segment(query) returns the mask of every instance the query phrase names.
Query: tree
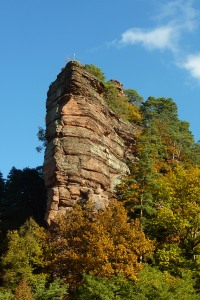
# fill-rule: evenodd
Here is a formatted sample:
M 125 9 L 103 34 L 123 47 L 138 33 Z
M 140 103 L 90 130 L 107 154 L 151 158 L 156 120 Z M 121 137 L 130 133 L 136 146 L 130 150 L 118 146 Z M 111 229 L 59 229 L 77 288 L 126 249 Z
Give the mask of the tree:
M 85 67 L 88 72 L 97 77 L 100 81 L 105 82 L 105 76 L 101 69 L 98 67 L 92 64 L 86 64 Z
M 129 103 L 134 104 L 132 105 L 136 105 L 140 107 L 144 100 L 142 96 L 140 96 L 136 90 L 130 89 L 126 89 L 128 90 L 124 90 L 125 95 Z
M 5 234 L 9 230 L 18 229 L 28 218 L 33 217 L 39 224 L 44 225 L 44 217 L 46 209 L 46 201 L 47 197 L 44 182 L 42 175 L 42 167 L 32 168 L 26 168 L 22 170 L 13 167 L 9 173 L 8 178 L 5 185 L 5 191 L 3 199 L 1 202 L 1 211 L 2 215 L 1 217 L 2 221 L 1 224 L 2 230 Z
M 100 277 L 89 275 L 84 274 L 83 278 L 83 282 L 80 287 L 79 287 L 74 299 L 79 300 L 85 300 L 83 299 L 92 300 L 94 299 L 99 300 L 112 300 L 116 299 L 121 300 L 149 300 L 155 299 L 162 300 L 174 300 L 178 299 L 185 300 L 194 300 L 200 299 L 199 295 L 195 292 L 194 285 L 195 283 L 192 277 L 191 272 L 187 272 L 182 274 L 182 278 L 177 278 L 172 276 L 166 272 L 162 272 L 155 267 L 145 266 L 142 271 L 138 275 L 136 281 L 129 281 L 121 276 L 114 276 L 110 278 Z
M 37 146 L 36 149 L 38 153 L 39 151 L 39 153 L 46 148 L 47 144 L 46 132 L 45 129 L 44 130 L 41 126 L 40 128 L 39 126 L 37 135 L 38 139 L 42 144 L 41 146 Z
M 114 111 L 118 117 L 126 121 L 139 123 L 142 121 L 142 117 L 139 111 L 139 109 L 137 105 L 132 105 L 134 104 L 129 103 L 128 98 L 125 96 L 119 95 L 119 93 L 116 87 L 113 83 L 112 81 L 109 81 L 104 84 L 105 86 L 105 90 L 104 97 L 110 109 Z
M 90 64 L 86 64 L 85 67 L 87 71 L 98 78 L 98 80 L 102 82 L 105 88 L 104 97 L 110 109 L 112 109 L 117 115 L 119 117 L 125 120 L 127 120 L 131 122 L 137 122 L 137 123 L 141 122 L 142 118 L 140 113 L 139 110 L 138 104 L 142 101 L 142 97 L 135 91 L 130 89 L 125 91 L 125 95 L 124 96 L 120 95 L 116 87 L 113 83 L 112 80 L 106 82 L 104 73 L 103 73 L 101 69 L 94 65 Z M 40 150 L 40 147 L 37 149 Z
M 0 300 L 13 300 L 13 293 L 11 291 L 7 290 L 6 290 L 3 288 L 1 288 L 0 291 Z
M 159 174 L 155 167 L 154 149 L 148 141 L 140 139 L 137 146 L 138 148 L 137 150 L 139 155 L 137 155 L 138 161 L 131 166 L 131 175 L 125 178 L 116 188 L 117 194 L 116 192 L 117 197 L 125 206 L 129 213 L 129 216 L 135 219 L 140 219 L 141 228 L 146 232 L 150 231 L 149 230 L 149 221 L 156 212 L 156 206 L 153 195 L 155 187 L 158 183 Z M 140 153 L 138 150 L 140 146 L 141 148 Z
M 17 286 L 15 291 L 14 300 L 34 300 L 33 296 L 32 295 L 31 289 L 25 280 L 22 280 Z
M 9 232 L 7 236 L 8 242 L 8 250 L 2 258 L 2 265 L 4 273 L 3 278 L 5 285 L 10 288 L 14 288 L 21 280 L 23 281 L 25 280 L 29 285 L 31 282 L 44 265 L 43 248 L 46 234 L 44 229 L 38 226 L 34 220 L 30 218 L 17 232 L 17 230 Z
M 133 290 L 133 283 L 129 281 L 127 281 L 124 277 L 120 276 L 114 276 L 110 278 L 93 276 L 94 275 L 88 275 L 84 274 L 83 277 L 83 284 L 79 287 L 75 297 L 78 300 L 95 300 L 93 299 L 100 300 L 112 300 L 116 299 L 121 300 L 132 300 L 136 299 Z
M 152 140 L 152 135 L 157 138 L 156 144 L 154 141 L 150 142 L 157 145 L 157 160 L 155 161 L 159 166 L 162 162 L 163 165 L 161 169 L 165 170 L 166 166 L 176 163 L 177 161 L 185 163 L 194 163 L 199 165 L 200 161 L 199 158 L 199 154 L 196 150 L 200 148 L 195 144 L 194 138 L 189 129 L 189 123 L 178 119 L 178 112 L 176 103 L 172 99 L 160 98 L 149 97 L 146 102 L 143 103 L 141 107 L 141 112 L 143 113 L 144 121 L 144 132 L 143 136 Z M 168 171 L 167 167 L 166 171 Z
M 174 170 L 170 172 L 165 176 L 160 179 L 160 187 L 155 195 L 158 208 L 157 217 L 155 221 L 155 235 L 157 235 L 157 246 L 156 257 L 160 266 L 164 269 L 170 270 L 173 272 L 178 272 L 182 268 L 188 267 L 193 269 L 193 268 L 198 267 L 200 260 L 200 169 L 196 167 L 191 167 L 185 170 L 182 166 L 177 166 Z
M 110 277 L 117 274 L 123 274 L 125 277 L 134 279 L 143 265 L 138 262 L 141 255 L 145 256 L 150 254 L 154 248 L 152 242 L 146 238 L 139 225 L 138 222 L 129 222 L 127 216 L 126 212 L 122 205 L 113 200 L 109 207 L 102 211 L 97 212 L 95 215 L 90 213 L 87 209 L 83 209 L 79 206 L 75 206 L 72 211 L 56 221 L 55 226 L 51 229 L 51 233 L 49 242 L 50 248 L 49 267 L 54 276 L 58 276 L 75 285 L 82 280 L 82 273 L 89 273 L 100 276 Z
M 5 182 L 3 178 L 3 175 L 0 171 L 0 238 L 2 234 L 2 204 L 4 200 L 5 186 Z M 1 242 L 0 251 L 2 251 L 2 244 Z
M 3 175 L 0 171 L 0 202 L 2 202 L 5 190 L 5 181 L 3 177 Z
M 135 299 L 149 299 L 149 300 L 153 299 L 164 300 L 162 299 L 173 300 L 179 299 L 184 300 L 194 300 L 200 299 L 198 293 L 197 295 L 194 288 L 195 282 L 192 277 L 192 272 L 187 272 L 182 274 L 182 278 L 172 276 L 166 272 L 162 272 L 155 267 L 146 266 L 138 275 L 138 280 L 134 282 L 133 291 L 134 291 Z
M 68 285 L 63 283 L 63 281 L 58 278 L 57 278 L 52 282 L 49 283 L 48 280 L 46 280 L 45 276 L 37 276 L 31 286 L 32 287 L 32 291 L 35 300 L 59 300 L 63 299 L 64 296 L 67 296 L 68 292 Z

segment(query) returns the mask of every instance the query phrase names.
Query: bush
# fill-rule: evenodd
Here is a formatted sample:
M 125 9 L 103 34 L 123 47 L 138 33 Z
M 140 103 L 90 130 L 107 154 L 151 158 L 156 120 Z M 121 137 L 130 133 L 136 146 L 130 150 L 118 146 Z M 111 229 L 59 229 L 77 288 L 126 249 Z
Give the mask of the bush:
M 86 64 L 85 67 L 87 71 L 98 78 L 101 82 L 105 82 L 105 76 L 103 72 L 102 72 L 100 68 L 92 64 Z
M 105 93 L 105 97 L 108 105 L 110 109 L 114 111 L 116 114 L 118 116 L 123 120 L 131 122 L 138 122 L 138 123 L 142 121 L 142 117 L 139 111 L 139 107 L 129 102 L 127 97 L 125 96 L 120 96 L 117 89 L 113 83 L 109 81 L 105 83 L 106 92 Z

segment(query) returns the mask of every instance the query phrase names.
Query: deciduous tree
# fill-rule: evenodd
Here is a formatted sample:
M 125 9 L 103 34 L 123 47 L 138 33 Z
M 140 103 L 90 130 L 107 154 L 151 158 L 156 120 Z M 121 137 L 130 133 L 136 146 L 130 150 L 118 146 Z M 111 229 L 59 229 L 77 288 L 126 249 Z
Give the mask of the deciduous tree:
M 193 266 L 199 264 L 200 246 L 200 169 L 197 167 L 191 167 L 185 170 L 182 166 L 177 166 L 175 169 L 160 179 L 160 188 L 155 195 L 158 207 L 158 211 L 156 221 L 157 235 L 157 239 L 159 243 L 159 250 L 157 250 L 157 256 L 160 265 L 164 268 L 177 268 L 187 266 Z
M 90 273 L 95 275 L 109 277 L 118 274 L 123 274 L 125 277 L 135 279 L 138 272 L 143 266 L 139 262 L 139 257 L 150 254 L 154 248 L 152 242 L 146 238 L 140 227 L 139 222 L 128 222 L 127 214 L 122 204 L 112 201 L 109 207 L 103 211 L 99 211 L 94 215 L 83 209 L 79 206 L 75 206 L 71 212 L 67 214 L 57 221 L 58 223 L 51 230 L 50 244 L 51 246 L 51 254 L 49 266 L 53 274 L 60 277 L 75 283 L 81 280 L 81 274 L 86 273 Z
M 2 265 L 4 273 L 3 277 L 4 283 L 8 288 L 13 288 L 22 280 L 26 280 L 27 283 L 31 283 L 35 276 L 44 265 L 43 248 L 43 244 L 45 240 L 45 236 L 46 234 L 44 229 L 38 226 L 34 220 L 30 219 L 18 230 L 20 231 L 15 230 L 8 233 L 8 249 L 2 259 Z

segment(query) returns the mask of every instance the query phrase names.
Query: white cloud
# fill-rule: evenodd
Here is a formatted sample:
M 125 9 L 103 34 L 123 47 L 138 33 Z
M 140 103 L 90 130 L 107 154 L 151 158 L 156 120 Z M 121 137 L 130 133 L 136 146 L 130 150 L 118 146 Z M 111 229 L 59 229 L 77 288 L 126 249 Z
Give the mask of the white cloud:
M 169 50 L 173 55 L 174 61 L 177 67 L 187 70 L 193 78 L 200 80 L 200 53 L 195 55 L 191 53 L 187 54 L 187 49 L 192 49 L 194 45 L 190 45 L 189 34 L 193 33 L 198 28 L 200 16 L 200 11 L 194 8 L 194 0 L 175 0 L 162 3 L 158 1 L 158 9 L 156 14 L 152 19 L 157 22 L 157 26 L 155 26 L 151 29 L 141 28 L 131 28 L 121 34 L 120 39 L 116 40 L 111 44 L 116 45 L 128 46 L 132 45 L 139 44 L 148 50 L 161 50 L 159 51 Z M 180 63 L 180 58 L 183 61 Z
M 174 0 L 172 1 L 160 6 L 160 10 L 158 14 L 155 18 L 156 19 L 162 21 L 169 22 L 174 24 L 181 29 L 183 29 L 188 31 L 192 31 L 196 28 L 197 24 L 197 18 L 198 20 L 199 13 L 193 6 L 194 1 L 192 0 L 186 0 L 188 1 L 182 0 Z
M 186 58 L 185 62 L 180 65 L 182 68 L 186 69 L 190 73 L 192 77 L 197 78 L 195 79 L 200 80 L 200 53 L 193 55 L 188 55 Z
M 120 39 L 117 43 L 124 45 L 124 46 L 131 45 L 138 43 L 142 44 L 145 48 L 150 49 L 158 49 L 160 50 L 169 49 L 173 52 L 177 52 L 180 48 L 180 41 L 182 36 L 187 32 L 194 31 L 197 25 L 197 21 L 199 14 L 199 12 L 193 8 L 193 0 L 187 0 L 187 2 L 184 0 L 174 0 L 172 1 L 160 6 L 159 11 L 153 19 L 162 24 L 157 26 L 150 30 L 139 28 L 133 28 L 129 29 L 122 34 Z
M 138 28 L 134 28 L 130 29 L 123 33 L 120 40 L 120 44 L 125 45 L 140 43 L 145 47 L 149 49 L 158 49 L 162 50 L 167 48 L 173 51 L 176 49 L 176 44 L 178 37 L 178 33 L 172 26 L 168 25 L 167 26 L 163 26 L 150 30 L 143 30 Z
M 180 41 L 182 36 L 184 32 L 190 32 L 194 30 L 197 24 L 197 20 L 198 12 L 192 6 L 194 0 L 187 0 L 187 2 L 180 0 L 174 0 L 172 1 L 160 6 L 159 11 L 153 20 L 157 20 L 161 25 L 157 26 L 150 30 L 139 28 L 131 28 L 124 32 L 122 34 L 118 44 L 126 46 L 135 44 L 139 43 L 143 46 L 148 49 L 156 49 L 163 50 L 168 49 L 175 53 L 180 49 Z

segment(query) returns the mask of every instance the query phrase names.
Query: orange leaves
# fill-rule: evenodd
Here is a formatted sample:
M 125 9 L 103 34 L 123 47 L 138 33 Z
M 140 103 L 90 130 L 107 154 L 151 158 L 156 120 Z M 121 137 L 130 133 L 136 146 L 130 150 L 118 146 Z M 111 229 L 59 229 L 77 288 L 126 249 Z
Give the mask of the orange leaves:
M 126 211 L 121 204 L 113 200 L 108 208 L 91 216 L 89 211 L 83 209 L 79 206 L 74 207 L 73 211 L 59 220 L 57 225 L 51 231 L 50 242 L 52 246 L 51 251 L 53 255 L 53 259 L 49 264 L 50 268 L 52 269 L 53 273 L 63 277 L 67 280 L 76 282 L 80 280 L 80 275 L 84 273 L 90 273 L 96 275 L 109 277 L 121 273 L 128 278 L 136 279 L 134 278 L 142 266 L 139 262 L 139 257 L 152 252 L 154 247 L 152 242 L 145 238 L 144 234 L 140 229 L 140 224 L 137 222 L 128 222 Z

